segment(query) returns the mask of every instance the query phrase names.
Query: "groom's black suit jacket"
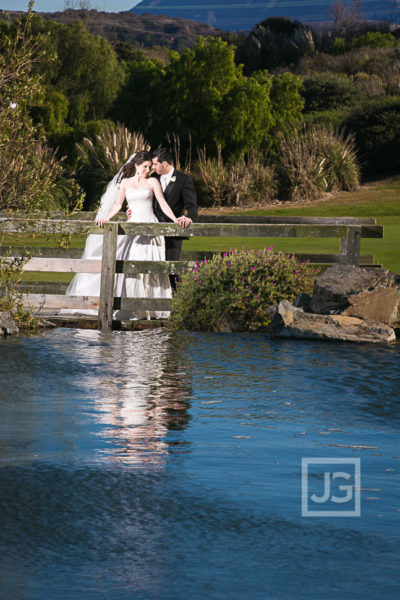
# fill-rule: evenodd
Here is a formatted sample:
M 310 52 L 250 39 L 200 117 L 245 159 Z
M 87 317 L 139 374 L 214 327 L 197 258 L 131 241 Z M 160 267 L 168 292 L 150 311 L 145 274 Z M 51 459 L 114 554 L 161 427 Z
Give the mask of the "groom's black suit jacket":
M 194 221 L 197 215 L 197 199 L 195 190 L 193 180 L 190 176 L 180 171 L 174 169 L 172 176 L 172 181 L 170 181 L 163 193 L 166 201 L 177 218 L 185 214 Z M 157 217 L 160 222 L 170 222 L 171 220 L 161 209 L 157 201 L 154 198 L 154 211 Z

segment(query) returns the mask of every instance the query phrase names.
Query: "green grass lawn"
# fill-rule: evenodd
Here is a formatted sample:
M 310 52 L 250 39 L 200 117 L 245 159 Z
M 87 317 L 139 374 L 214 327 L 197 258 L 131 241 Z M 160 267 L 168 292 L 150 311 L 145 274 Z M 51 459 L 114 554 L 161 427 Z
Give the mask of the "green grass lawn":
M 360 190 L 353 192 L 344 192 L 305 206 L 280 206 L 279 208 L 236 211 L 231 214 L 240 215 L 260 215 L 267 216 L 272 215 L 338 217 L 342 216 L 365 217 L 376 217 L 377 223 L 384 226 L 384 239 L 361 239 L 361 254 L 375 254 L 375 262 L 393 271 L 400 273 L 400 176 L 362 186 Z M 183 243 L 186 250 L 227 250 L 231 248 L 240 248 L 244 246 L 255 249 L 272 246 L 277 249 L 287 252 L 339 253 L 340 239 L 327 239 L 317 238 L 309 239 L 299 238 L 293 239 L 271 238 L 195 238 Z
M 283 205 L 276 208 L 257 209 L 234 211 L 234 215 L 277 215 L 337 217 L 342 216 L 367 217 L 375 217 L 379 225 L 384 225 L 384 239 L 363 239 L 361 243 L 361 254 L 375 254 L 375 262 L 393 271 L 400 273 L 400 176 L 390 178 L 364 185 L 358 191 L 339 193 L 303 206 Z M 336 239 L 316 238 L 312 239 L 252 238 L 194 238 L 184 243 L 184 249 L 196 251 L 201 250 L 227 250 L 244 246 L 255 249 L 273 246 L 276 249 L 293 252 L 338 253 L 340 241 Z M 26 279 L 69 281 L 73 275 L 59 273 L 26 273 Z M 55 245 L 50 239 L 37 236 L 33 239 L 23 236 L 17 244 L 38 247 Z M 77 236 L 71 239 L 71 247 L 83 248 L 85 237 Z M 6 236 L 3 241 L 4 245 L 15 243 L 12 237 Z M 228 213 L 233 211 L 225 210 L 218 213 Z

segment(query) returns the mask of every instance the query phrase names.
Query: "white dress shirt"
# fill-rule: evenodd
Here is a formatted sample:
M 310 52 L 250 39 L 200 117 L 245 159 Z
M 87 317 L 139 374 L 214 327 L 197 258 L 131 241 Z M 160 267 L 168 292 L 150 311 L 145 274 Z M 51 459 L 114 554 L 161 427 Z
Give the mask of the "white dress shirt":
M 169 172 L 160 176 L 160 182 L 162 189 L 162 191 L 166 191 L 165 190 L 168 185 L 169 184 L 174 172 L 174 169 L 171 169 Z

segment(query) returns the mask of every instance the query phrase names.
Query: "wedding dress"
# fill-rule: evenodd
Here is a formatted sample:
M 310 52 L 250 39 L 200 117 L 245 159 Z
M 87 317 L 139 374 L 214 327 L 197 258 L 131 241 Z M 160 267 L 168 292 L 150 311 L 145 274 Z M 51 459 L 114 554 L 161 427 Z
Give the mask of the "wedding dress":
M 155 298 L 172 298 L 172 293 L 168 274 L 139 274 L 135 277 L 129 278 L 122 274 L 115 274 L 114 296 L 118 297 Z M 141 235 L 131 236 L 118 236 L 117 249 L 117 260 L 165 261 L 165 244 L 164 237 L 145 236 Z M 159 222 L 153 211 L 153 192 L 151 188 L 143 186 L 144 187 L 126 189 L 126 199 L 132 212 L 128 222 L 147 223 L 154 223 Z M 101 274 L 83 274 L 77 273 L 66 290 L 66 295 L 79 296 L 99 296 Z M 117 320 L 132 319 L 169 318 L 169 311 L 135 311 L 137 312 L 119 310 L 114 312 L 113 318 Z M 82 258 L 101 260 L 102 252 L 103 236 L 98 234 L 90 234 L 87 239 Z M 97 315 L 97 310 L 62 309 L 60 314 L 82 314 Z

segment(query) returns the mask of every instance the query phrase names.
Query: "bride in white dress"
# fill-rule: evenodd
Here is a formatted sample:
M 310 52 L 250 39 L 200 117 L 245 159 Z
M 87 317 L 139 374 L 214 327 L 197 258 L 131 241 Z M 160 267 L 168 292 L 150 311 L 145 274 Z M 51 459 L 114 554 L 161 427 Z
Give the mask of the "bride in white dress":
M 164 198 L 159 180 L 149 177 L 152 165 L 151 155 L 146 151 L 141 151 L 133 155 L 110 184 L 102 200 L 99 212 L 96 217 L 96 223 L 101 226 L 119 212 L 126 197 L 131 213 L 129 222 L 158 222 L 153 210 L 153 196 L 155 197 L 162 210 L 174 223 L 178 221 Z M 141 274 L 133 278 L 128 278 L 120 274 L 115 276 L 114 296 L 119 297 L 136 297 L 171 298 L 172 294 L 168 274 Z M 117 260 L 148 260 L 161 261 L 165 260 L 165 237 L 136 235 L 137 236 L 118 236 Z M 66 295 L 93 296 L 100 296 L 100 274 L 76 274 L 66 291 Z M 101 259 L 103 235 L 89 234 L 82 258 L 91 259 Z M 169 311 L 136 311 L 133 316 L 131 312 L 117 311 L 113 315 L 116 320 L 131 319 L 169 318 Z M 77 313 L 98 315 L 96 310 L 65 310 L 59 311 L 63 314 Z M 110 208 L 110 199 L 114 200 Z

